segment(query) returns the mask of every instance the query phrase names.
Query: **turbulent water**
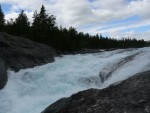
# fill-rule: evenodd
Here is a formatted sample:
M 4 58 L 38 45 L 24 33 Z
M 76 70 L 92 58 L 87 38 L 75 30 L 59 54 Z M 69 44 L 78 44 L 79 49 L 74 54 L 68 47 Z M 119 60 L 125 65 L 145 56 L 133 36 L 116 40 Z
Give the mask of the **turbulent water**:
M 55 62 L 45 65 L 31 69 L 20 70 L 17 74 L 12 71 L 8 71 L 8 75 L 9 77 L 8 82 L 5 88 L 0 91 L 0 113 L 39 113 L 44 110 L 47 106 L 59 99 L 63 97 L 67 97 L 76 92 L 90 88 L 103 88 L 113 83 L 121 81 L 139 72 L 145 71 L 150 69 L 150 48 L 142 48 L 138 49 L 133 49 L 123 50 L 123 49 L 105 52 L 90 54 L 65 55 L 65 56 L 55 58 Z M 102 80 L 104 82 L 101 82 L 101 78 Z

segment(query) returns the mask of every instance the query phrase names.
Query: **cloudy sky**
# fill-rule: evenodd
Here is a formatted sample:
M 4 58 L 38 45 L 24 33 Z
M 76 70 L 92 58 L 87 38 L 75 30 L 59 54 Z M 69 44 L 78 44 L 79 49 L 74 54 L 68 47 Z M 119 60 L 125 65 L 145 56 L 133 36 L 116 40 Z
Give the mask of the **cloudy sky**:
M 39 11 L 41 7 L 42 3 L 46 8 L 48 13 L 55 15 L 57 19 L 57 23 L 60 27 L 61 24 L 63 27 L 67 27 L 71 26 L 76 27 L 78 31 L 82 31 L 85 33 L 95 34 L 96 33 L 102 33 L 103 35 L 116 38 L 129 37 L 140 39 L 142 38 L 146 40 L 150 40 L 150 0 L 0 0 L 1 5 L 4 13 L 5 13 L 6 17 L 5 16 L 6 19 L 13 18 L 17 17 L 17 16 L 21 9 L 25 10 L 27 15 L 28 15 L 30 21 L 32 22 L 33 11 L 37 10 Z

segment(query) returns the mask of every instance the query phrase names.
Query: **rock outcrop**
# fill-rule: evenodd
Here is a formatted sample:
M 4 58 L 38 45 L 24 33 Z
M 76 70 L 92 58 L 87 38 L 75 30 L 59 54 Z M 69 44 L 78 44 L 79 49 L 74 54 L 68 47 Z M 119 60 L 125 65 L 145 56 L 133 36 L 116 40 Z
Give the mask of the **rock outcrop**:
M 141 73 L 140 73 L 124 81 L 119 84 L 115 85 L 115 84 L 110 86 L 107 88 L 101 90 L 99 89 L 87 89 L 89 90 L 82 91 L 67 98 L 63 98 L 54 103 L 45 109 L 42 113 L 150 113 L 150 71 L 145 72 Z
M 0 57 L 0 89 L 1 89 L 6 85 L 7 81 L 7 70 L 4 63 L 1 59 Z
M 52 62 L 54 61 L 54 56 L 58 55 L 57 54 L 56 50 L 53 48 L 46 45 L 34 42 L 28 39 L 23 38 L 9 35 L 5 33 L 0 33 L 0 69 L 0 89 L 3 88 L 6 83 L 7 80 L 6 71 L 9 68 L 15 71 L 17 71 L 21 69 L 28 68 L 29 68 L 40 65 Z

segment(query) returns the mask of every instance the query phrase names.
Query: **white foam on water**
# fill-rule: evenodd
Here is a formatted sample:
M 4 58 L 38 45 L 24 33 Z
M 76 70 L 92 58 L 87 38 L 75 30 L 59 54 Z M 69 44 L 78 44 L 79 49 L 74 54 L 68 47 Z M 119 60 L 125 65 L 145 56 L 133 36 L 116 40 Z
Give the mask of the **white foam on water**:
M 142 49 L 120 50 L 122 49 L 113 51 L 90 54 L 65 55 L 65 56 L 55 58 L 55 62 L 51 63 L 41 66 L 30 69 L 21 70 L 16 73 L 12 71 L 8 71 L 8 80 L 7 84 L 4 89 L 0 91 L 0 113 L 39 113 L 45 109 L 48 106 L 57 100 L 63 97 L 67 97 L 74 93 L 90 88 L 102 88 L 106 87 L 110 84 L 123 80 L 136 73 L 141 71 L 148 70 L 150 66 L 149 67 L 150 61 L 150 48 L 140 48 Z M 124 58 L 135 53 L 141 53 L 136 56 L 133 60 L 118 68 L 112 75 L 104 84 L 100 83 L 99 76 L 99 72 L 102 71 L 103 67 L 108 66 L 106 65 L 112 64 L 119 61 Z M 94 81 L 99 81 L 99 85 Z
M 110 78 L 107 79 L 101 86 L 101 88 L 104 88 L 110 85 L 111 84 L 122 81 L 138 73 L 143 72 L 149 70 L 150 70 L 150 49 L 148 48 L 142 48 L 144 49 L 139 49 L 140 52 L 142 52 L 138 55 L 131 61 L 127 63 L 121 67 L 120 67 L 114 72 L 113 73 Z

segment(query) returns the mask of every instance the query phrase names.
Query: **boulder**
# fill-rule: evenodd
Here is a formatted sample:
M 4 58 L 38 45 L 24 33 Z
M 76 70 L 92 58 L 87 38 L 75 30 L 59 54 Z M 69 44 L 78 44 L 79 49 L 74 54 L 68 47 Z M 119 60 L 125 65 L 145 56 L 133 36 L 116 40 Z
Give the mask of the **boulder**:
M 67 98 L 63 98 L 54 103 L 45 109 L 42 113 L 150 113 L 150 71 L 148 71 L 141 73 L 137 74 L 130 78 L 118 84 L 114 84 L 104 89 L 90 89 L 83 91 L 77 93 L 72 95 L 72 96 Z
M 43 44 L 37 43 L 25 38 L 14 36 L 9 35 L 5 33 L 0 33 L 0 58 L 4 65 L 6 70 L 9 69 L 16 71 L 19 71 L 20 69 L 31 68 L 35 66 L 37 66 L 52 62 L 54 61 L 54 58 L 57 54 L 56 50 L 53 48 L 49 46 Z M 3 69 L 4 71 L 4 66 L 3 68 L 1 63 L 1 70 Z M 2 78 L 0 82 L 4 81 L 2 80 Z M 4 73 L 3 78 L 5 75 Z M 0 83 L 0 84 L 4 84 L 2 83 Z

